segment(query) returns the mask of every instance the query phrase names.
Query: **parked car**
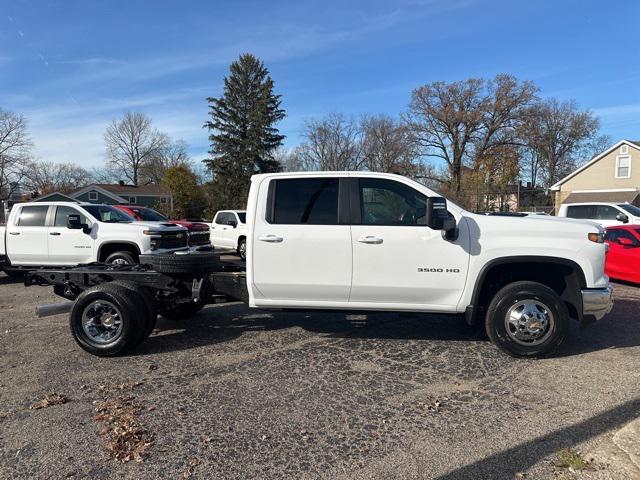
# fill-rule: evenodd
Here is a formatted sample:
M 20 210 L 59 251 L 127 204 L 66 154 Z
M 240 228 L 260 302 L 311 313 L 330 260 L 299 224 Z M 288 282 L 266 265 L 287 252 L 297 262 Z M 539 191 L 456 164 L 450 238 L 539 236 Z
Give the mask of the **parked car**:
M 210 237 L 210 230 L 209 225 L 203 222 L 188 220 L 169 220 L 167 217 L 153 209 L 146 207 L 134 205 L 115 205 L 115 207 L 129 215 L 140 221 L 159 223 L 173 223 L 185 227 L 188 231 L 188 245 L 191 247 L 207 246 L 211 244 Z
M 246 260 L 246 240 L 247 236 L 246 217 L 246 211 L 242 210 L 221 210 L 216 213 L 212 222 L 210 231 L 211 233 L 211 242 L 214 247 L 231 248 L 235 249 L 242 260 Z
M 161 253 L 187 249 L 187 232 L 184 227 L 169 223 L 137 222 L 134 218 L 111 206 L 84 203 L 64 202 L 35 202 L 17 204 L 13 206 L 6 226 L 0 227 L 0 267 L 10 275 L 20 274 L 20 270 L 41 266 L 66 266 L 98 261 L 119 264 L 136 264 L 140 253 Z
M 27 284 L 54 284 L 58 295 L 65 295 L 59 285 L 72 284 L 69 304 L 43 307 L 45 313 L 60 313 L 61 308 L 69 309 L 72 333 L 81 347 L 98 355 L 114 355 L 136 344 L 153 330 L 157 311 L 170 318 L 187 317 L 202 308 L 213 293 L 244 300 L 253 308 L 395 311 L 464 315 L 468 323 L 482 325 L 492 342 L 511 355 L 530 358 L 549 354 L 556 350 L 569 333 L 572 319 L 586 324 L 604 317 L 612 308 L 612 291 L 604 271 L 605 257 L 604 230 L 595 223 L 544 216 L 511 217 L 475 215 L 451 203 L 423 185 L 394 174 L 354 172 L 291 173 L 253 175 L 248 199 L 247 252 L 246 272 L 238 265 L 221 266 L 217 257 L 209 252 L 194 252 L 183 255 L 150 255 L 154 270 L 134 279 L 138 288 L 115 290 L 108 282 L 131 278 L 118 271 L 105 273 L 104 267 L 84 267 L 68 270 L 45 270 L 29 273 Z M 110 312 L 117 305 L 132 305 L 119 310 L 125 329 L 111 331 L 105 340 L 101 316 L 95 315 L 94 330 L 82 329 L 83 313 L 97 306 Z M 146 315 L 139 314 L 135 306 L 142 301 L 147 303 Z
M 606 273 L 610 278 L 636 283 L 640 283 L 640 247 L 640 226 L 634 225 L 625 225 L 607 228 L 605 236 L 605 241 L 609 246 L 609 250 L 606 257 Z
M 559 210 L 558 217 L 562 217 L 586 220 L 592 221 L 598 223 L 604 227 L 616 226 L 626 224 L 640 224 L 640 208 L 628 203 L 602 202 L 593 202 L 589 203 L 584 203 L 562 204 Z

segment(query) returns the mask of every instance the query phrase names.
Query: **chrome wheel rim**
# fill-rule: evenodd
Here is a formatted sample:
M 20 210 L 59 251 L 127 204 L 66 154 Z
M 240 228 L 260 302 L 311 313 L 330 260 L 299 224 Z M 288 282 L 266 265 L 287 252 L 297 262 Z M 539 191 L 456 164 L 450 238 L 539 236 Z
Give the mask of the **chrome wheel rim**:
M 246 255 L 246 242 L 243 242 L 240 246 L 240 252 L 239 252 L 241 257 L 244 258 Z
M 122 258 L 117 258 L 112 261 L 111 260 L 111 264 L 120 265 L 128 265 L 129 263 L 126 259 Z
M 96 300 L 88 305 L 83 311 L 82 320 L 83 331 L 92 342 L 103 345 L 111 343 L 117 340 L 122 333 L 123 329 L 122 315 L 117 307 L 111 302 L 104 300 Z
M 519 344 L 528 346 L 540 344 L 547 340 L 553 331 L 554 323 L 554 317 L 548 306 L 541 302 L 533 299 L 528 299 L 516 303 L 510 307 L 505 317 L 505 328 L 507 333 L 512 340 Z

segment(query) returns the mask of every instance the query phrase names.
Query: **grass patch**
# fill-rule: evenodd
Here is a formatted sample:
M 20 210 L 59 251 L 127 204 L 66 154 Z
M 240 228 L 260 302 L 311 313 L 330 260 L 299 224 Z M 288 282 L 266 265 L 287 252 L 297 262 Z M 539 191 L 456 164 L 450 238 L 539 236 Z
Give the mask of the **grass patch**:
M 555 466 L 561 468 L 568 468 L 577 471 L 589 469 L 592 468 L 590 464 L 581 454 L 570 448 L 566 448 L 556 453 L 556 459 Z

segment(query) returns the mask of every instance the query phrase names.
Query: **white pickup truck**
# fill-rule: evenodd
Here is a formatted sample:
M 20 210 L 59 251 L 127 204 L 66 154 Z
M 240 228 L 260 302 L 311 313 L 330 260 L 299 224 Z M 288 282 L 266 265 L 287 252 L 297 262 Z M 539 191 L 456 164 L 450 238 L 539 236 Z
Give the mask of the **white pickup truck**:
M 187 236 L 185 228 L 171 223 L 164 224 L 135 222 L 133 218 L 110 206 L 68 202 L 34 202 L 14 205 L 5 226 L 0 226 L 0 268 L 10 275 L 18 275 L 23 270 L 41 266 L 69 266 L 98 261 L 107 263 L 126 264 L 137 263 L 138 254 L 156 252 L 160 253 L 187 249 Z
M 151 332 L 157 311 L 172 318 L 191 315 L 204 305 L 210 292 L 245 300 L 251 307 L 266 309 L 318 309 L 352 311 L 404 311 L 463 315 L 469 324 L 481 324 L 492 341 L 510 355 L 525 357 L 545 356 L 555 351 L 568 334 L 571 318 L 584 324 L 600 319 L 612 309 L 612 290 L 604 270 L 606 246 L 603 242 L 603 229 L 594 223 L 544 216 L 509 217 L 479 215 L 467 212 L 417 182 L 392 174 L 349 172 L 316 172 L 253 175 L 247 206 L 247 269 L 211 263 L 209 271 L 205 255 L 153 255 L 133 272 L 106 271 L 102 268 L 33 272 L 28 279 L 29 284 L 52 284 L 75 304 L 69 305 L 73 335 L 84 349 L 98 355 L 113 355 L 142 338 L 129 332 Z M 151 313 L 145 327 L 114 329 L 113 318 L 128 326 L 143 321 L 127 312 L 141 310 L 125 303 L 146 302 Z M 139 292 L 118 293 L 111 284 L 124 280 L 137 282 Z M 43 312 L 59 313 L 62 306 L 45 306 Z M 105 313 L 105 302 L 113 307 Z

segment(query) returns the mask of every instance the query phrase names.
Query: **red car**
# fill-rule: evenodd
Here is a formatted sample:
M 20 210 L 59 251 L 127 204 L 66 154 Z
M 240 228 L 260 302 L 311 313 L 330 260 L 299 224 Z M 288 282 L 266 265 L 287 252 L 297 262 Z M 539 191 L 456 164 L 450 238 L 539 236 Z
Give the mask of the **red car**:
M 609 250 L 606 257 L 605 272 L 611 278 L 640 284 L 640 247 L 640 225 L 623 225 L 606 228 L 605 241 L 609 246 Z
M 139 221 L 166 223 L 171 223 L 183 226 L 188 229 L 189 237 L 188 246 L 210 246 L 210 229 L 208 224 L 201 222 L 182 220 L 170 220 L 160 213 L 150 208 L 136 205 L 114 205 L 114 207 L 126 213 Z

